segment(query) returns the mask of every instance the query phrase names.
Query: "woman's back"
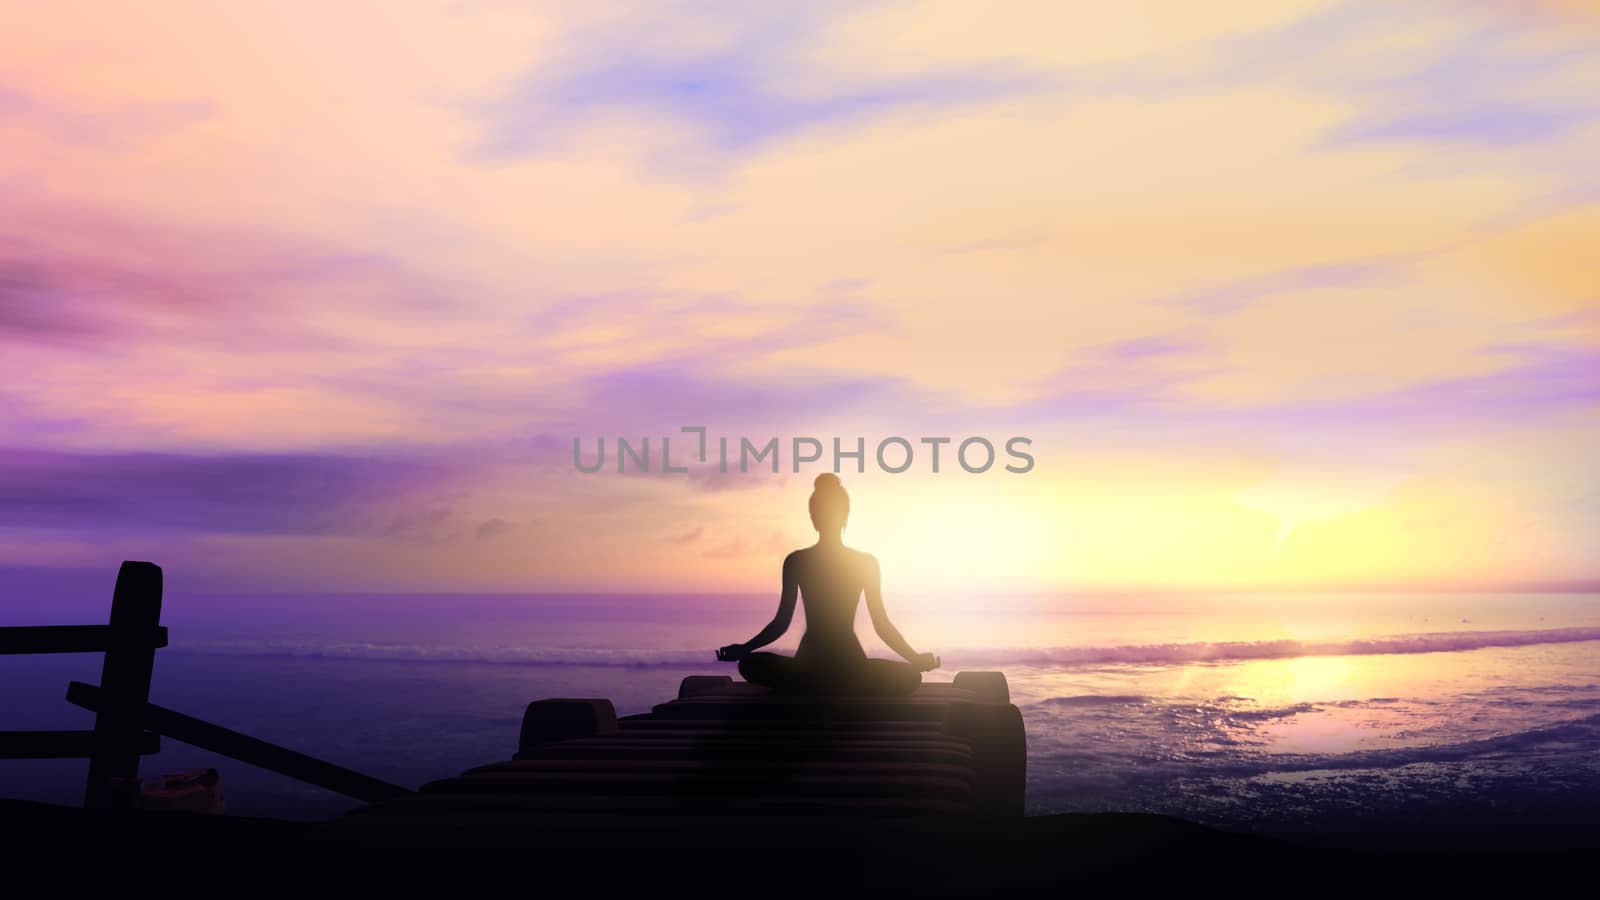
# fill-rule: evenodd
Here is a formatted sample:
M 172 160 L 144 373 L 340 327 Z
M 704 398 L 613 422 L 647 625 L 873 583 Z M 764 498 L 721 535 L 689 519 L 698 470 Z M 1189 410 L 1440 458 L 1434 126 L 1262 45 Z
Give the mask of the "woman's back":
M 793 552 L 785 565 L 792 565 L 806 617 L 806 628 L 797 650 L 796 659 L 825 662 L 831 659 L 854 660 L 866 657 L 854 631 L 856 611 L 870 571 L 876 571 L 876 561 L 868 554 L 840 545 L 825 546 L 821 544 Z

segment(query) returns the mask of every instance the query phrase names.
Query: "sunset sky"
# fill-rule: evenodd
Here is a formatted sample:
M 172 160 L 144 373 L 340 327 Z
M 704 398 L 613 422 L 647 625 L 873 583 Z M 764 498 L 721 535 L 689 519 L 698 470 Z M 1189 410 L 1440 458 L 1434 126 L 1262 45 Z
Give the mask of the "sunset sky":
M 880 557 L 888 590 L 1466 587 L 1600 580 L 1600 72 L 1600 2 L 1480 2 L 556 3 L 441 2 L 38 3 L 7 10 L 0 58 L 0 571 L 112 572 L 122 558 L 160 562 L 170 583 L 247 590 L 776 590 L 781 555 L 813 540 L 805 505 L 818 464 L 790 471 L 791 437 L 867 439 L 867 473 L 841 472 L 854 506 L 846 541 Z M 676 457 L 685 424 L 783 446 L 782 473 L 579 474 L 572 439 L 672 437 Z M 870 448 L 887 436 L 1031 437 L 1032 472 L 928 470 L 877 472 Z

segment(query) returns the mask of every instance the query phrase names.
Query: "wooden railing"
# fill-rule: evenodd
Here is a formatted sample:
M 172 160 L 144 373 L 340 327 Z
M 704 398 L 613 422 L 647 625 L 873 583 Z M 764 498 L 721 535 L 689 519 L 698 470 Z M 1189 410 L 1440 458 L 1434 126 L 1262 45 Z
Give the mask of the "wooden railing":
M 407 789 L 150 703 L 149 696 L 156 650 L 167 645 L 167 629 L 159 624 L 162 595 L 162 569 L 149 562 L 125 561 L 119 570 L 108 625 L 0 627 L 0 655 L 48 653 L 105 653 L 100 686 L 71 681 L 66 700 L 96 713 L 92 731 L 0 731 L 0 759 L 39 758 L 88 758 L 89 764 L 84 803 L 89 809 L 111 809 L 121 804 L 123 796 L 116 789 L 117 781 L 138 776 L 139 756 L 157 753 L 161 735 L 370 803 L 410 793 Z

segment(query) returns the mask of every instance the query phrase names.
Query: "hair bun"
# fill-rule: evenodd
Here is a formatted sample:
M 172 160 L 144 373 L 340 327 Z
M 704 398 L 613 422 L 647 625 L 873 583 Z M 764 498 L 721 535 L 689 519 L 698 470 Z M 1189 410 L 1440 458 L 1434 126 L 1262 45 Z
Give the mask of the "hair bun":
M 831 473 L 823 473 L 816 476 L 814 483 L 814 489 L 820 490 L 826 488 L 842 488 L 842 484 L 837 474 Z

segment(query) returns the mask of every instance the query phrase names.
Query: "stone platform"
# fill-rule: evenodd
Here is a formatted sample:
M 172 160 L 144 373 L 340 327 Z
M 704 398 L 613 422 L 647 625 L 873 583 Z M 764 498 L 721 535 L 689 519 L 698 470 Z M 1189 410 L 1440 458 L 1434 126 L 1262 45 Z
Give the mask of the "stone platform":
M 773 696 L 767 689 L 718 676 L 686 677 L 676 698 L 641 714 L 617 718 L 610 700 L 558 698 L 530 702 L 524 717 L 518 751 L 511 759 L 480 765 L 454 777 L 425 784 L 417 794 L 360 807 L 333 823 L 335 830 L 585 827 L 661 819 L 788 821 L 805 818 L 862 820 L 972 820 L 1022 816 L 1027 748 L 1021 715 L 1011 702 L 1003 673 L 963 672 L 947 683 L 925 683 L 905 698 Z

